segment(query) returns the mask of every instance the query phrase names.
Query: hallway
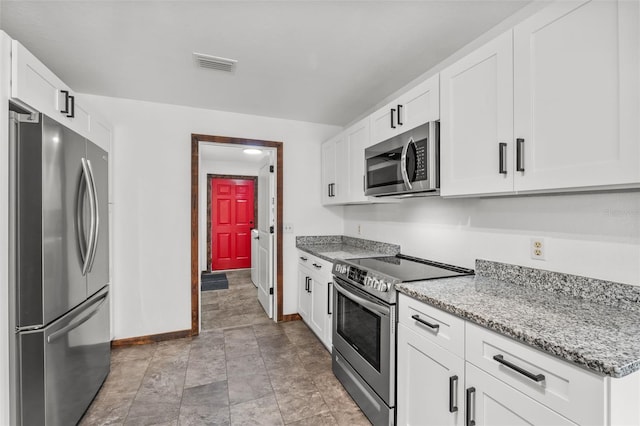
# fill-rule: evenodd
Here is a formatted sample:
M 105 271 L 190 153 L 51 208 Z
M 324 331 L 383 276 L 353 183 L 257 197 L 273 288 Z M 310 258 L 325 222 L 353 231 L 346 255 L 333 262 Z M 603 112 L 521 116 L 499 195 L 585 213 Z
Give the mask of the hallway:
M 198 336 L 153 344 L 113 349 L 110 375 L 80 425 L 283 425 L 366 425 L 370 424 L 331 372 L 331 355 L 302 321 L 277 324 L 267 318 L 256 298 L 256 289 L 251 282 L 249 270 L 228 272 L 229 289 L 202 292 L 202 333 Z

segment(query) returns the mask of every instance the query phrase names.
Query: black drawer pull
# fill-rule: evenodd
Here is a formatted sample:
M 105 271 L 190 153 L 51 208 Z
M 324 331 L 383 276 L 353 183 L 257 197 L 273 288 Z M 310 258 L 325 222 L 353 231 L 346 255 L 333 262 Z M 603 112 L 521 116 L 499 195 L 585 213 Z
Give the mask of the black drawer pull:
M 301 256 L 300 258 L 301 260 L 306 262 L 308 259 L 308 258 Z
M 397 106 L 397 122 L 399 126 L 402 126 L 403 124 L 401 115 L 402 113 L 402 109 L 403 105 L 399 104 Z
M 534 374 L 525 370 L 522 368 L 504 359 L 503 355 L 496 355 L 492 358 L 501 364 L 519 373 L 536 382 L 544 381 L 546 377 L 542 374 Z
M 474 419 L 472 419 L 472 401 L 475 391 L 476 391 L 474 387 L 471 387 L 466 390 L 466 426 L 475 426 L 476 423 Z M 475 403 L 474 405 L 473 403 L 474 407 L 475 409 Z
M 449 377 L 449 413 L 453 413 L 458 411 L 456 394 L 457 396 L 458 376 L 456 375 Z
M 396 127 L 394 123 L 394 117 L 396 110 L 397 109 L 392 108 L 390 112 L 391 122 L 391 128 L 395 129 Z
M 320 269 L 322 268 L 322 265 L 321 265 L 314 263 L 312 264 L 315 268 Z
M 411 318 L 419 322 L 420 323 L 425 325 L 432 329 L 437 330 L 439 329 L 439 324 L 433 324 L 426 321 L 420 318 L 418 314 L 414 315 Z

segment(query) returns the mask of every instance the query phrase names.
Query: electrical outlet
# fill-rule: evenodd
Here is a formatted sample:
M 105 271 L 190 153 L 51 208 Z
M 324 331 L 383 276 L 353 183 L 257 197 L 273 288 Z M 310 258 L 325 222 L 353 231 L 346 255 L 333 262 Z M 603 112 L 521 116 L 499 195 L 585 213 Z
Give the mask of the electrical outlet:
M 292 233 L 294 232 L 294 228 L 293 224 L 289 223 L 284 223 L 283 226 L 283 233 Z
M 531 254 L 531 258 L 537 260 L 545 260 L 545 255 L 546 253 L 544 239 L 542 238 L 532 238 L 530 244 Z

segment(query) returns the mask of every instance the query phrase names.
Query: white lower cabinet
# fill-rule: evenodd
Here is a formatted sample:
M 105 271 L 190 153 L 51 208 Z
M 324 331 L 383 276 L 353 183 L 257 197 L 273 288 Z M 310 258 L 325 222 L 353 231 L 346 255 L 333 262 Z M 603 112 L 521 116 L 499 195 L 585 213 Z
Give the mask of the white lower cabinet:
M 333 298 L 332 293 L 333 285 L 331 269 L 332 264 L 322 259 L 304 252 L 299 252 L 298 283 L 298 312 L 302 318 L 309 327 L 318 337 L 327 348 L 331 351 L 332 337 L 332 304 Z
M 464 425 L 464 360 L 416 333 L 401 323 L 398 327 L 397 384 L 397 425 Z
M 310 273 L 309 269 L 299 265 L 298 272 L 298 312 L 304 321 L 308 323 L 310 315 L 311 309 L 311 294 L 309 291 L 309 282 L 311 273 Z
M 398 425 L 548 425 L 601 425 L 640 424 L 640 371 L 621 378 L 602 376 L 462 319 L 400 293 L 398 300 L 397 419 Z M 462 331 L 456 320 L 463 323 Z
M 578 424 L 568 420 L 559 414 L 514 389 L 468 362 L 466 362 L 466 403 L 468 410 L 466 424 L 473 424 L 477 426 L 502 425 L 508 426 L 531 425 L 552 425 L 557 426 Z

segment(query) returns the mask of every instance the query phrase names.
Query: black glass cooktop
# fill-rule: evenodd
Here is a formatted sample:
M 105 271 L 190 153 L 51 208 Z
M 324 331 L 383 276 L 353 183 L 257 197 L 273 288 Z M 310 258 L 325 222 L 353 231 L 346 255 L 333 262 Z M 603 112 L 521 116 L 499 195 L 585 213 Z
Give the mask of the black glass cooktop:
M 467 275 L 472 275 L 475 271 L 468 269 L 412 257 L 404 255 L 396 255 L 396 256 L 365 258 L 349 259 L 348 262 L 358 266 L 365 270 L 376 271 L 404 282 L 419 281 L 439 278 L 443 278 Z

